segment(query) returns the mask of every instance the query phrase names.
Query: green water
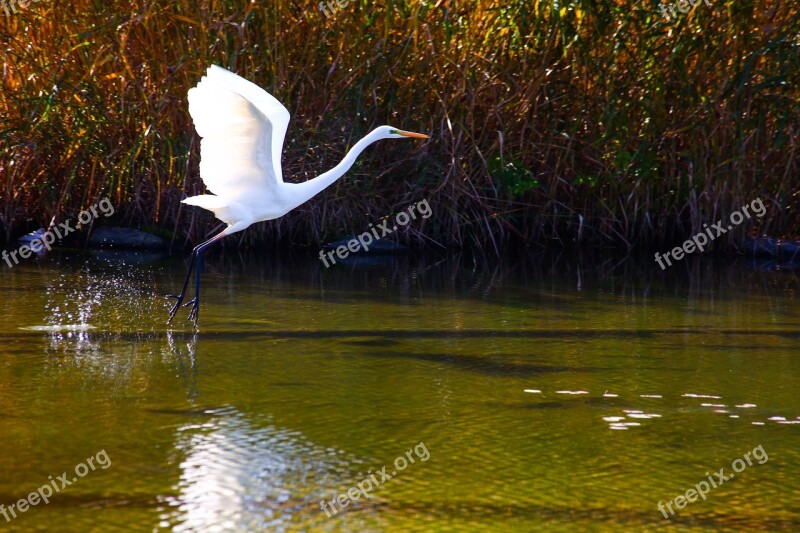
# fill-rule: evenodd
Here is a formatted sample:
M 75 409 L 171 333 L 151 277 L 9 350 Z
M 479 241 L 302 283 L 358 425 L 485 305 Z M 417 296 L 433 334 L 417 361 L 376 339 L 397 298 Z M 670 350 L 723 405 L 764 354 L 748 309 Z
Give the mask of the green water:
M 200 334 L 193 334 L 183 309 L 172 328 L 164 325 L 169 304 L 162 296 L 180 287 L 183 260 L 71 253 L 0 269 L 0 502 L 7 507 L 65 473 L 76 481 L 7 522 L 0 514 L 0 530 L 21 531 L 674 531 L 800 530 L 800 423 L 800 386 L 798 277 L 789 271 L 757 269 L 743 261 L 731 265 L 702 258 L 661 273 L 646 260 L 590 259 L 480 260 L 407 258 L 324 268 L 314 257 L 242 256 L 230 250 L 211 254 L 205 268 Z M 751 465 L 666 519 L 657 508 L 701 482 L 750 452 Z M 380 483 L 330 517 L 319 506 L 373 475 Z M 385 466 L 390 480 L 376 474 Z

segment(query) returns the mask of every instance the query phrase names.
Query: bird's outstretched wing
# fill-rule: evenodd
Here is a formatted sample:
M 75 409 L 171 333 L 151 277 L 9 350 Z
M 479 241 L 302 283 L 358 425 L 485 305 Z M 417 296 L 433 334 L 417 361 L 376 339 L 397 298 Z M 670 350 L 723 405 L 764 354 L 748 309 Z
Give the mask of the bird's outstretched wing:
M 282 183 L 281 158 L 282 148 L 290 117 L 288 110 L 276 99 L 258 86 L 223 68 L 213 64 L 198 84 L 188 92 L 189 110 L 198 133 L 202 137 L 201 148 L 200 175 L 207 189 L 222 198 L 233 199 L 245 198 L 257 190 L 274 193 Z

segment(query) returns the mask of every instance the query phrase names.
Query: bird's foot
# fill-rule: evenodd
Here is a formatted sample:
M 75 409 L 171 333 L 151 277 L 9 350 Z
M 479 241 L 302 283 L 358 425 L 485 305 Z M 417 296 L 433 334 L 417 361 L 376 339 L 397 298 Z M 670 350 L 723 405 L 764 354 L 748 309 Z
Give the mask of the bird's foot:
M 188 319 L 193 321 L 195 329 L 199 328 L 198 327 L 199 313 L 199 298 L 195 297 L 190 301 L 183 305 L 187 306 L 191 305 L 192 307 L 190 311 Z
M 167 324 L 171 324 L 172 321 L 177 312 L 180 308 L 184 299 L 184 295 L 167 294 L 166 297 L 169 298 L 173 298 L 177 300 L 171 309 L 169 315 Z
M 185 307 L 192 306 L 189 315 L 189 320 L 193 321 L 195 328 L 198 326 L 199 314 L 199 299 L 196 297 L 183 304 L 184 295 L 166 294 L 166 298 L 174 298 L 177 300 L 169 312 L 169 316 L 167 324 L 170 324 L 181 307 Z

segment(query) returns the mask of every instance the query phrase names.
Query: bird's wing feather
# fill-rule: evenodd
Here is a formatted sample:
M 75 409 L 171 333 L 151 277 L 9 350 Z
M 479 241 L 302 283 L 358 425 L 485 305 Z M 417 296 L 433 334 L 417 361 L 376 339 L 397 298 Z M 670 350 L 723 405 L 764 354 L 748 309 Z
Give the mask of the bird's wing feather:
M 202 137 L 201 148 L 200 174 L 208 190 L 219 196 L 230 198 L 248 198 L 255 189 L 275 193 L 282 183 L 281 158 L 282 148 L 290 116 L 285 107 L 276 99 L 256 85 L 223 68 L 213 65 L 197 86 L 188 91 L 189 109 L 198 133 Z

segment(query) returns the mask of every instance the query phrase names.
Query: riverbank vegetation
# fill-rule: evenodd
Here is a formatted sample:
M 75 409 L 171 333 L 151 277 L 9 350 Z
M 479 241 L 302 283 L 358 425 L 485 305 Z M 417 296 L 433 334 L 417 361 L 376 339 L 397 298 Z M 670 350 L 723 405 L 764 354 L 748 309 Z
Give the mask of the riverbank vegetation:
M 282 161 L 286 181 L 303 181 L 333 167 L 358 138 L 382 123 L 432 135 L 428 142 L 385 141 L 370 148 L 347 176 L 327 191 L 278 221 L 261 223 L 241 234 L 238 243 L 314 244 L 351 234 L 426 198 L 434 215 L 403 229 L 402 239 L 413 244 L 476 247 L 490 254 L 521 245 L 544 246 L 605 245 L 639 249 L 673 245 L 760 197 L 768 214 L 714 242 L 717 247 L 733 247 L 748 234 L 797 235 L 800 152 L 800 7 L 790 2 L 711 0 L 667 18 L 655 1 L 549 3 L 535 0 L 355 0 L 321 9 L 316 2 L 258 2 L 163 0 L 105 1 L 76 0 L 68 4 L 42 1 L 0 16 L 3 63 L 0 110 L 0 235 L 7 240 L 108 197 L 115 207 L 115 223 L 157 232 L 180 246 L 201 240 L 219 224 L 210 214 L 179 204 L 182 198 L 204 191 L 198 176 L 199 141 L 188 113 L 186 93 L 213 62 L 256 82 L 284 103 L 292 115 Z

